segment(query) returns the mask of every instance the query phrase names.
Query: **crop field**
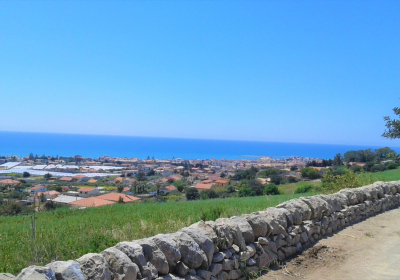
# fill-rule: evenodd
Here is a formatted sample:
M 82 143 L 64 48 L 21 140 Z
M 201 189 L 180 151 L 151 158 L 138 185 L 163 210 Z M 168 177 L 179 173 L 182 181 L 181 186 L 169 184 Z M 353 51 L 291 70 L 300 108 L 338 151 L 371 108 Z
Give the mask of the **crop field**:
M 35 264 L 44 265 L 55 260 L 62 260 L 75 259 L 89 252 L 94 253 L 99 252 L 121 241 L 128 241 L 152 236 L 161 233 L 171 233 L 200 220 L 213 220 L 219 217 L 228 217 L 261 210 L 274 206 L 284 201 L 306 195 L 307 194 L 286 194 L 284 195 L 205 200 L 185 202 L 118 204 L 110 206 L 80 210 L 58 209 L 53 212 L 40 213 L 36 215 L 36 244 L 33 240 L 32 216 L 0 217 L 0 272 L 19 273 L 22 268 Z

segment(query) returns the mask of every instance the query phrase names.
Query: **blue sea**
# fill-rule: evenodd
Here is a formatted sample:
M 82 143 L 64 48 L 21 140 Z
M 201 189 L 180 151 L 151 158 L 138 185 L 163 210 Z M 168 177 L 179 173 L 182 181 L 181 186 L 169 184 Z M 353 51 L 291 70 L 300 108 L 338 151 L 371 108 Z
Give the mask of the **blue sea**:
M 297 156 L 328 159 L 333 157 L 338 153 L 343 153 L 349 150 L 355 150 L 371 148 L 382 148 L 373 146 L 341 145 L 319 144 L 289 143 L 245 141 L 210 140 L 144 137 L 120 136 L 87 135 L 46 133 L 0 132 L 0 156 L 26 156 L 30 153 L 49 156 L 69 156 L 80 155 L 84 157 L 96 158 L 106 154 L 112 157 L 134 157 L 145 160 L 148 156 L 163 159 L 181 158 L 186 159 L 257 159 L 252 156 Z M 392 147 L 396 152 L 400 153 L 400 148 Z

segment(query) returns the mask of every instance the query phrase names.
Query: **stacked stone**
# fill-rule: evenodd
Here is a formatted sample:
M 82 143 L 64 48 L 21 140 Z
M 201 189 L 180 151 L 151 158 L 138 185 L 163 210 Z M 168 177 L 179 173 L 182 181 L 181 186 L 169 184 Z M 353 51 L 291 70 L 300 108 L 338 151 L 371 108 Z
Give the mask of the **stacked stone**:
M 154 280 L 172 279 L 197 280 L 214 280 L 245 279 L 250 273 L 257 273 L 275 261 L 287 259 L 313 245 L 315 241 L 355 222 L 400 205 L 400 181 L 386 183 L 380 182 L 358 188 L 341 190 L 337 193 L 328 195 L 319 195 L 290 200 L 271 208 L 238 217 L 222 218 L 215 221 L 201 221 L 171 234 L 160 234 L 150 238 L 119 243 L 98 254 L 87 254 L 74 261 L 55 261 L 43 267 L 33 266 L 23 269 L 16 278 L 9 274 L 0 274 L 0 279 L 66 279 L 83 280 L 87 279 Z

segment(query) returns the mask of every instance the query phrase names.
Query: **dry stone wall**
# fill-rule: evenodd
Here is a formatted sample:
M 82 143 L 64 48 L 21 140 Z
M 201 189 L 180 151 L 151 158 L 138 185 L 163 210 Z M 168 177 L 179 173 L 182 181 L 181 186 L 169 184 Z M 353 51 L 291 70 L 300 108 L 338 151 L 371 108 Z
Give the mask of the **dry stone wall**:
M 0 279 L 35 279 L 112 280 L 116 279 L 125 280 L 162 280 L 166 279 L 181 280 L 214 280 L 245 279 L 251 274 L 258 273 L 273 262 L 287 259 L 311 246 L 319 239 L 351 224 L 400 205 L 400 181 L 392 182 L 377 182 L 371 185 L 353 189 L 344 189 L 335 194 L 323 195 L 293 199 L 271 208 L 238 217 L 222 218 L 212 221 L 201 221 L 171 234 L 160 234 L 149 238 L 120 243 L 97 254 L 87 254 L 74 261 L 56 261 L 43 267 L 33 266 L 23 269 L 17 277 L 7 274 L 0 275 Z

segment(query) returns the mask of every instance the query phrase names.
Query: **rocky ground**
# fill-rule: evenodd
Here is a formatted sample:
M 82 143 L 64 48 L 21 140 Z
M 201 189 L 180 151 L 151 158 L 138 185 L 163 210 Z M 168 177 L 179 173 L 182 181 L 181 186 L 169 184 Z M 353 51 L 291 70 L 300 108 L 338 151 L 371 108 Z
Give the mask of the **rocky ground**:
M 348 227 L 338 232 L 331 236 L 318 241 L 318 243 L 293 259 L 287 262 L 274 267 L 258 280 L 283 279 L 376 279 L 382 280 L 391 279 L 400 279 L 400 209 L 395 209 L 367 219 L 366 220 Z

